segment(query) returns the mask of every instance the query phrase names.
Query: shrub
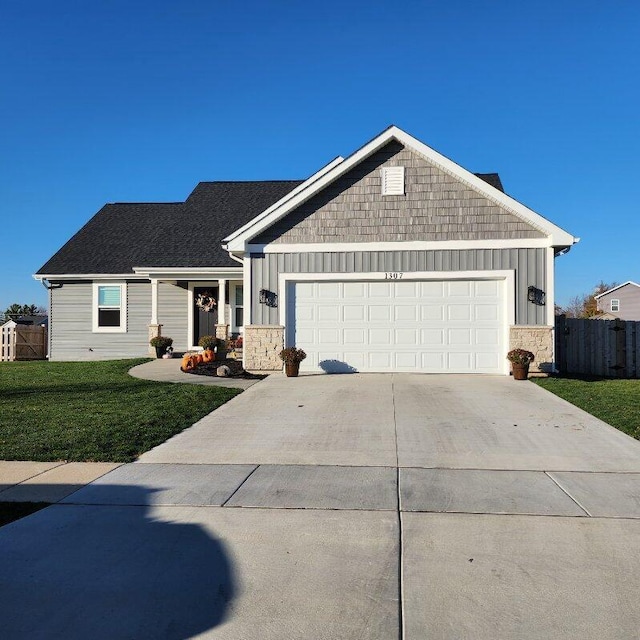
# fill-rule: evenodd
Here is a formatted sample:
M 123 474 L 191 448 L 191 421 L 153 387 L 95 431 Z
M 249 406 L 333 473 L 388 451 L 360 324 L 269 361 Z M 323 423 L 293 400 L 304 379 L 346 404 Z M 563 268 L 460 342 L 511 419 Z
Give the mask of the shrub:
M 173 342 L 172 338 L 164 336 L 154 336 L 150 341 L 150 345 L 156 348 L 166 349 L 172 346 Z
M 531 352 L 523 349 L 514 349 L 508 352 L 507 359 L 511 362 L 515 364 L 529 365 L 534 359 L 534 354 Z
M 299 363 L 307 357 L 307 354 L 301 349 L 293 347 L 289 347 L 284 349 L 280 352 L 279 357 L 286 363 Z
M 210 335 L 202 336 L 198 342 L 198 346 L 199 346 L 206 350 L 213 350 L 219 345 L 219 340 L 214 336 Z

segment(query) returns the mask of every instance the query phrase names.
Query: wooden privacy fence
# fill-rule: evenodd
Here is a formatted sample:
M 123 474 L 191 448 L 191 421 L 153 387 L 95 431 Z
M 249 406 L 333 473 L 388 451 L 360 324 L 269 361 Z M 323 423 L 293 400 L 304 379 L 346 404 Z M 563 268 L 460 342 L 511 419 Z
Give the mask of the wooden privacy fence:
M 24 326 L 18 325 L 15 327 L 2 327 L 0 354 L 0 361 L 31 360 L 42 360 L 46 359 L 47 351 L 47 331 L 46 327 L 38 326 Z
M 633 321 L 609 320 L 575 319 L 557 315 L 555 324 L 556 358 L 556 366 L 561 373 L 623 378 L 640 378 L 640 322 Z

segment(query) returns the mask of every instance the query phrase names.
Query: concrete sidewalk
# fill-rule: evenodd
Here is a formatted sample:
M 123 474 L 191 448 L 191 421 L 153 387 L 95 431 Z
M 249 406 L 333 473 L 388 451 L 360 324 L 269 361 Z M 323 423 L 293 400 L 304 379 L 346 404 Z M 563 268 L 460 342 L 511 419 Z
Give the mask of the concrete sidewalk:
M 0 529 L 0 550 L 7 560 L 0 578 L 0 613 L 7 638 L 209 638 L 420 639 L 571 638 L 588 640 L 637 638 L 640 616 L 636 603 L 640 582 L 640 444 L 531 383 L 481 376 L 354 375 L 350 376 L 271 376 L 132 464 L 120 466 L 44 510 Z

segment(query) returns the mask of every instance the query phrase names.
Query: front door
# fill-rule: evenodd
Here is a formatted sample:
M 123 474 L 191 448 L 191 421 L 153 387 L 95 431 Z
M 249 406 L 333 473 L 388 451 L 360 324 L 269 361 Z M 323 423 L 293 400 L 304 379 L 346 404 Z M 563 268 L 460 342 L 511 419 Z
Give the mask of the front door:
M 217 306 L 218 298 L 218 287 L 194 287 L 194 311 L 193 315 L 194 321 L 193 333 L 194 339 L 194 345 L 197 345 L 201 337 L 208 335 L 216 336 L 216 327 L 218 316 L 218 310 Z M 214 300 L 216 304 L 211 307 L 210 300 Z

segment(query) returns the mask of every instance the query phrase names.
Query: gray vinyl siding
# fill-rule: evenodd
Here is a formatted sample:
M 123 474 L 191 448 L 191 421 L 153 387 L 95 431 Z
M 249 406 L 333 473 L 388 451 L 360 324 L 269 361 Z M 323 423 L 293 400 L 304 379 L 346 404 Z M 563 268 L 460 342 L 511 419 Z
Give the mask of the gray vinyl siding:
M 254 243 L 386 242 L 411 241 L 543 238 L 544 234 L 492 200 L 398 143 L 392 142 L 371 156 L 254 239 Z M 405 195 L 381 196 L 381 168 L 391 166 L 405 166 Z
M 151 283 L 129 282 L 127 286 L 127 333 L 96 333 L 92 331 L 93 296 L 92 281 L 81 282 L 66 282 L 59 288 L 53 289 L 51 293 L 51 316 L 50 320 L 51 342 L 50 360 L 92 360 L 136 357 L 148 355 L 148 328 L 151 312 Z
M 277 293 L 280 298 L 283 293 L 278 290 L 280 273 L 322 273 L 413 272 L 515 270 L 516 325 L 546 325 L 546 306 L 539 306 L 527 301 L 527 290 L 530 285 L 546 291 L 546 249 L 533 248 L 529 249 L 489 249 L 459 250 L 408 251 L 295 253 L 273 254 L 251 254 L 252 304 L 251 324 L 264 325 L 279 325 L 279 309 L 260 304 L 257 293 L 262 289 Z
M 163 335 L 170 337 L 174 340 L 173 347 L 175 351 L 180 352 L 190 349 L 188 343 L 188 290 L 185 282 L 183 286 L 175 284 L 160 282 L 158 286 L 158 321 L 162 326 L 161 331 Z
M 598 299 L 597 304 L 599 310 L 610 313 L 620 319 L 627 320 L 640 321 L 640 288 L 632 284 L 628 284 Z M 611 311 L 611 300 L 618 299 L 620 303 L 618 312 Z

